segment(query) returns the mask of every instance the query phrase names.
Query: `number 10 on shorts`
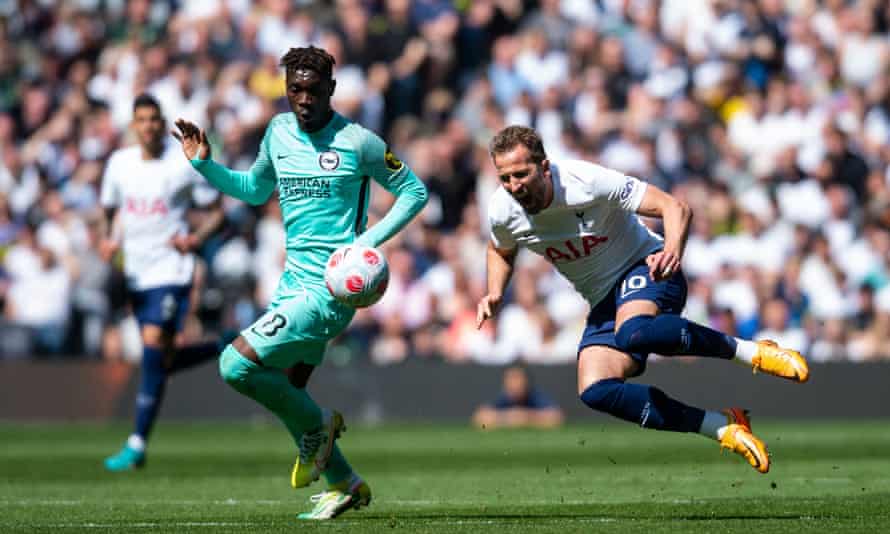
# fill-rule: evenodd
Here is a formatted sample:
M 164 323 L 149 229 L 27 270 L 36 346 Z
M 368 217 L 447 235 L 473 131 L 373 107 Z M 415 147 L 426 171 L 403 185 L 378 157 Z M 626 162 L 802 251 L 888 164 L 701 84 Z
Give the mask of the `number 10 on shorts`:
M 646 277 L 641 275 L 634 275 L 622 281 L 620 292 L 622 299 L 646 287 L 647 283 Z

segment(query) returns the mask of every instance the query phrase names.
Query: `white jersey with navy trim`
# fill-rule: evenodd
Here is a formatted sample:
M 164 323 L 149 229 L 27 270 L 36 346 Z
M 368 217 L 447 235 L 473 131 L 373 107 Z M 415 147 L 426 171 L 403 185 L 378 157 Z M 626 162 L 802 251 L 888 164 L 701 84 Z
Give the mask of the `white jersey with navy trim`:
M 144 161 L 139 145 L 116 150 L 110 157 L 103 176 L 101 191 L 101 203 L 104 208 L 117 207 L 121 223 L 125 273 L 130 290 L 141 290 L 168 285 L 184 285 L 192 282 L 195 260 L 193 254 L 182 254 L 171 245 L 171 237 L 189 232 L 185 214 L 191 204 L 206 205 L 213 202 L 218 194 L 193 168 L 176 143 L 166 142 L 161 157 Z
M 581 160 L 551 161 L 554 197 L 551 204 L 536 215 L 529 215 L 511 195 L 501 187 L 492 195 L 488 209 L 492 240 L 495 246 L 502 249 L 526 247 L 547 259 L 593 307 L 612 289 L 621 274 L 642 258 L 662 247 L 662 238 L 649 230 L 635 213 L 642 201 L 647 184 L 633 177 Z

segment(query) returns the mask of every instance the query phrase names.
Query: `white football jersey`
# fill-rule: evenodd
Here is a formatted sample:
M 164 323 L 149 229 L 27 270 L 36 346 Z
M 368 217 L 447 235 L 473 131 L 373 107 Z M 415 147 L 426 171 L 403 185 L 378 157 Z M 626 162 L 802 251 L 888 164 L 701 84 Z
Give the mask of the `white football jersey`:
M 143 161 L 140 146 L 133 146 L 117 150 L 109 158 L 102 181 L 101 204 L 106 208 L 117 207 L 121 222 L 125 273 L 129 287 L 135 291 L 167 285 L 183 285 L 191 283 L 195 260 L 193 254 L 182 254 L 171 245 L 171 237 L 189 232 L 186 214 L 191 203 L 206 205 L 213 202 L 218 194 L 191 165 L 182 153 L 178 144 L 166 142 L 161 158 Z
M 641 259 L 662 247 L 662 238 L 649 230 L 635 213 L 643 198 L 647 184 L 637 179 L 586 161 L 565 160 L 550 163 L 553 182 L 553 199 L 551 205 L 534 215 L 527 214 L 518 202 L 501 186 L 492 196 L 488 211 L 492 240 L 495 246 L 504 250 L 524 246 L 547 259 L 593 307 L 610 291 L 620 275 Z

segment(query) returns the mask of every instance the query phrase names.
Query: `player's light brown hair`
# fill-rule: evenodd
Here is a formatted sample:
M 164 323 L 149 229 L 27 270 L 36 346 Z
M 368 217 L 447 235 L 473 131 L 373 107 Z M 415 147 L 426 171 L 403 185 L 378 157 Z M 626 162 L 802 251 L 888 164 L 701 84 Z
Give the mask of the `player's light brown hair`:
M 286 73 L 290 74 L 293 70 L 304 69 L 315 71 L 322 77 L 329 80 L 333 78 L 333 67 L 335 63 L 333 56 L 323 49 L 315 47 L 311 45 L 307 47 L 297 48 L 290 48 L 288 52 L 281 58 L 280 65 L 285 68 Z
M 529 150 L 532 162 L 539 164 L 547 158 L 541 138 L 534 129 L 523 126 L 512 125 L 505 128 L 495 135 L 491 141 L 489 147 L 489 151 L 492 158 L 499 154 L 505 153 L 520 145 L 524 146 Z

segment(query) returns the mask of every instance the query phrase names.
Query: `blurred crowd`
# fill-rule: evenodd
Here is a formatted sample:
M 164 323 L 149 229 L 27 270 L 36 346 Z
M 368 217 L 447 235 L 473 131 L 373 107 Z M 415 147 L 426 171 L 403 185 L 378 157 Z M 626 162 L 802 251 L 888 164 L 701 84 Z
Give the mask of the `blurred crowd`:
M 683 265 L 691 286 L 685 315 L 729 333 L 799 348 L 813 360 L 871 360 L 890 356 L 890 5 L 882 0 L 359 0 L 189 0 L 8 0 L 0 2 L 0 295 L 4 304 L 0 338 L 0 357 L 33 354 L 118 358 L 139 353 L 135 325 L 128 317 L 119 266 L 103 264 L 95 248 L 104 224 L 96 193 L 110 151 L 134 142 L 128 130 L 134 96 L 146 91 L 157 96 L 168 119 L 187 118 L 209 129 L 217 160 L 239 170 L 251 165 L 268 119 L 286 108 L 279 57 L 291 47 L 315 44 L 329 50 L 337 60 L 334 108 L 380 134 L 428 185 L 432 199 L 420 218 L 385 247 L 393 277 L 380 304 L 359 313 L 349 330 L 331 346 L 329 357 L 335 364 L 364 359 L 385 365 L 412 358 L 497 364 L 573 362 L 588 307 L 545 261 L 522 253 L 508 299 L 495 324 L 475 329 L 475 303 L 485 290 L 486 204 L 498 183 L 485 146 L 492 135 L 508 123 L 537 127 L 551 158 L 584 158 L 641 178 L 688 201 L 696 213 Z M 276 199 L 257 209 L 227 197 L 225 228 L 204 246 L 193 315 L 184 337 L 202 337 L 248 326 L 268 302 L 283 267 L 284 236 Z M 385 212 L 393 199 L 378 186 L 373 197 L 372 220 Z

